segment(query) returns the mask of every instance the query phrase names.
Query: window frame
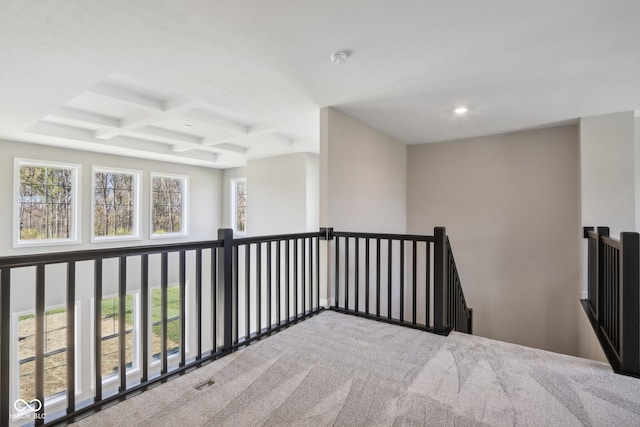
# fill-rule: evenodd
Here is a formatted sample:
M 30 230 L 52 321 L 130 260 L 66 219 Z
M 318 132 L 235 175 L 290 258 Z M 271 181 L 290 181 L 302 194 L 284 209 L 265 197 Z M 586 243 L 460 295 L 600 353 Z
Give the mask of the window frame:
M 14 157 L 14 165 L 13 224 L 13 248 L 79 244 L 81 243 L 80 222 L 80 218 L 79 214 L 81 201 L 79 188 L 81 187 L 81 164 L 37 160 Z M 69 238 L 61 239 L 45 239 L 23 240 L 20 236 L 20 188 L 21 184 L 20 175 L 20 170 L 21 166 L 28 166 L 71 169 L 72 173 L 71 198 L 71 218 L 72 224 Z
M 149 288 L 149 367 L 154 368 L 161 366 L 162 360 L 162 353 L 154 354 L 152 350 L 152 339 L 154 322 L 152 321 L 153 311 L 152 299 L 153 299 L 153 291 L 161 291 L 161 286 L 154 286 Z M 185 280 L 184 286 L 185 288 L 185 335 L 184 339 L 185 347 L 185 354 L 190 355 L 190 350 L 189 346 L 191 342 L 190 338 L 190 323 L 188 314 L 189 307 L 187 303 L 189 300 L 189 280 Z M 180 356 L 180 348 L 178 343 L 177 351 L 173 352 L 168 352 L 167 357 L 167 361 L 172 361 L 178 359 Z M 174 282 L 167 285 L 167 289 L 175 287 L 179 289 L 181 283 L 177 282 Z M 171 320 L 180 322 L 180 316 L 174 316 Z M 161 324 L 162 320 L 159 321 Z
M 141 240 L 140 227 L 140 192 L 142 176 L 142 171 L 136 170 L 96 166 L 92 166 L 92 173 L 91 198 L 91 243 Z M 96 184 L 96 174 L 101 172 L 127 174 L 134 176 L 133 217 L 133 224 L 134 234 L 125 236 L 95 236 L 95 218 L 96 200 L 95 196 Z
M 12 336 L 17 338 L 11 344 L 12 359 L 10 377 L 12 382 L 10 393 L 14 397 L 12 401 L 22 398 L 19 394 L 20 386 L 20 360 L 18 354 L 18 326 L 20 316 L 35 314 L 35 309 L 12 312 L 11 331 Z M 76 373 L 75 378 L 75 397 L 81 396 L 83 392 L 82 387 L 81 351 L 82 347 L 81 339 L 82 335 L 80 328 L 81 312 L 81 302 L 76 300 L 74 304 L 75 316 L 74 333 L 75 346 L 74 368 Z M 57 393 L 57 394 L 45 397 L 43 404 L 45 409 L 53 407 L 67 401 L 67 393 Z M 12 406 L 11 416 L 13 421 L 20 420 L 25 418 L 25 413 L 15 413 Z M 54 310 L 67 307 L 66 304 L 57 304 L 45 307 L 45 312 Z M 65 345 L 65 351 L 69 350 Z
M 141 296 L 139 290 L 135 290 L 126 292 L 126 296 L 133 296 L 134 324 L 132 331 L 133 338 L 132 359 L 132 367 L 125 367 L 125 375 L 127 379 L 131 376 L 138 375 L 141 371 L 142 338 L 141 319 Z M 101 383 L 104 388 L 108 388 L 119 382 L 119 371 L 107 373 L 102 373 Z M 90 353 L 91 361 L 91 390 L 95 390 L 95 379 L 96 375 L 95 356 L 95 348 L 92 344 Z M 96 321 L 94 308 L 95 306 L 95 297 L 92 297 L 91 318 L 91 342 L 95 342 L 95 321 Z M 115 293 L 106 295 L 102 295 L 101 300 L 108 299 L 118 298 L 119 294 Z M 101 337 L 101 344 L 106 339 L 113 338 L 111 337 Z M 119 337 L 119 331 L 117 335 Z
M 174 174 L 155 172 L 150 172 L 149 187 L 149 239 L 157 239 L 183 237 L 189 237 L 189 221 L 188 219 L 189 211 L 188 207 L 189 203 L 189 176 L 185 175 Z M 181 208 L 182 222 L 182 231 L 171 233 L 154 233 L 153 229 L 154 225 L 153 187 L 154 178 L 168 178 L 182 180 L 182 204 Z
M 245 191 L 248 196 L 247 177 L 239 177 L 237 178 L 232 178 L 230 181 L 231 188 L 230 191 L 231 223 L 231 227 L 235 236 L 246 236 L 248 231 L 248 222 L 246 216 L 245 219 L 245 231 L 238 231 L 237 222 L 237 184 L 243 182 L 245 186 Z M 247 207 L 245 201 L 245 210 L 248 211 Z M 245 215 L 248 213 L 245 211 Z

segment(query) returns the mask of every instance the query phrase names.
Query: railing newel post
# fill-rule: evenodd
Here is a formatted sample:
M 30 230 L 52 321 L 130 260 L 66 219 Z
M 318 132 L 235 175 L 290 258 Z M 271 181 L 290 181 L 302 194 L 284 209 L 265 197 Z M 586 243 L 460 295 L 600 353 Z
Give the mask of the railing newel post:
M 334 236 L 334 229 L 331 227 L 321 227 L 319 231 L 321 232 L 320 240 L 333 240 Z
M 622 232 L 620 236 L 621 248 L 620 271 L 619 313 L 620 325 L 620 363 L 622 371 L 627 374 L 631 374 L 636 376 L 640 374 L 640 314 L 639 310 L 640 300 L 639 286 L 640 266 L 639 234 L 635 232 Z
M 447 275 L 448 270 L 447 265 L 446 231 L 445 227 L 435 227 L 434 230 L 434 328 L 436 332 L 444 333 L 448 327 L 447 322 Z
M 218 258 L 218 282 L 222 284 L 223 318 L 223 350 L 228 350 L 232 347 L 233 303 L 233 281 L 232 277 L 233 261 L 233 229 L 218 229 L 218 239 L 223 242 L 222 253 Z
M 1 268 L 0 271 L 0 377 L 4 378 L 0 385 L 0 426 L 6 426 L 9 422 L 11 404 L 9 395 L 10 391 L 10 381 L 8 380 L 10 373 L 10 334 L 11 330 L 10 326 L 11 314 L 10 316 L 11 278 L 11 272 L 10 268 Z
M 603 274 L 605 270 L 604 265 L 605 261 L 605 255 L 603 250 L 603 243 L 602 238 L 609 236 L 609 227 L 597 227 L 596 230 L 597 235 L 596 252 L 595 257 L 597 262 L 595 275 L 596 283 L 595 282 L 596 288 L 596 300 L 595 315 L 599 325 L 602 326 L 603 322 L 603 311 L 604 298 L 603 294 L 604 286 L 603 282 L 604 280 Z

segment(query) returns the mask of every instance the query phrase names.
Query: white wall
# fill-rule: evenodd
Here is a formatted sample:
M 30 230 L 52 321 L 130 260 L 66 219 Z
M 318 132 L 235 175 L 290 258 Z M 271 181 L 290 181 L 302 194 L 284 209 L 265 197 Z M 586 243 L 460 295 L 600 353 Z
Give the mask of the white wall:
M 59 251 L 70 251 L 146 245 L 160 245 L 188 241 L 217 240 L 217 230 L 221 227 L 220 210 L 221 171 L 212 169 L 79 151 L 15 142 L 1 141 L 0 146 L 3 154 L 0 158 L 0 195 L 7 202 L 0 205 L 0 217 L 6 219 L 0 229 L 0 254 L 5 255 L 23 255 L 29 253 L 45 253 Z M 79 198 L 80 204 L 79 225 L 81 244 L 13 248 L 13 199 L 14 157 L 55 162 L 75 163 L 81 165 Z M 142 174 L 140 189 L 140 240 L 100 242 L 91 243 L 92 173 L 92 165 L 140 170 Z M 172 173 L 189 177 L 188 200 L 189 237 L 182 237 L 150 239 L 150 172 Z M 117 270 L 105 269 L 105 295 L 116 291 L 115 287 Z M 64 292 L 60 291 L 57 295 L 58 299 L 52 299 L 51 304 L 63 303 Z M 19 311 L 24 309 L 20 299 L 13 300 L 15 310 Z M 177 272 L 170 270 L 171 275 L 170 280 L 175 279 Z M 33 301 L 29 300 L 25 304 L 30 305 Z
M 634 162 L 636 157 L 634 137 L 634 119 L 633 112 L 623 112 L 580 119 L 581 198 L 582 212 L 582 225 L 587 226 L 610 226 L 610 234 L 617 237 L 621 231 L 634 231 L 636 224 L 636 194 L 635 183 L 636 179 Z
M 295 154 L 247 161 L 247 166 L 223 170 L 222 205 L 222 216 L 225 227 L 231 227 L 231 203 L 230 199 L 231 179 L 241 177 L 247 177 L 247 235 L 252 236 L 313 231 L 317 231 L 319 227 L 317 217 L 311 210 L 317 210 L 319 196 L 318 179 L 318 156 L 310 153 L 299 153 Z
M 468 304 L 474 309 L 474 333 L 491 338 L 569 354 L 578 354 L 579 265 L 578 242 L 580 231 L 580 191 L 578 131 L 576 125 L 439 143 L 408 146 L 407 215 L 409 233 L 431 234 L 434 226 L 445 226 L 450 237 Z
M 320 207 L 320 180 L 319 159 L 319 155 L 308 154 L 307 158 L 306 193 L 306 215 L 307 231 L 316 231 L 319 229 Z
M 344 231 L 381 232 L 404 233 L 406 229 L 406 166 L 407 158 L 406 145 L 332 108 L 322 108 L 321 113 L 320 157 L 321 212 L 320 221 L 321 225 Z
M 173 242 L 215 239 L 221 223 L 220 195 L 221 171 L 213 169 L 116 156 L 16 142 L 0 141 L 0 196 L 7 202 L 0 205 L 0 218 L 4 219 L 0 232 L 0 252 L 4 255 L 14 255 L 65 250 L 95 249 L 109 247 L 135 246 L 146 244 L 164 244 Z M 13 248 L 13 182 L 15 157 L 56 162 L 81 164 L 79 199 L 80 203 L 80 228 L 81 244 L 22 248 Z M 92 165 L 98 166 L 142 170 L 140 209 L 141 239 L 136 241 L 91 243 L 91 227 Z M 189 237 L 150 240 L 150 199 L 149 194 L 150 172 L 172 173 L 189 176 Z

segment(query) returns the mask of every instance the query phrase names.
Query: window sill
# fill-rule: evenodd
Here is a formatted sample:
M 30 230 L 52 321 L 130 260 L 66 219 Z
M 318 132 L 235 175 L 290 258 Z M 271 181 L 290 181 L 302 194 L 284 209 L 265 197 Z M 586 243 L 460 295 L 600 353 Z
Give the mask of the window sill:
M 78 239 L 53 239 L 51 240 L 19 240 L 14 242 L 13 248 L 21 248 L 44 247 L 56 246 L 69 245 L 78 245 L 82 242 Z
M 165 234 L 152 234 L 149 239 L 159 239 L 178 238 L 184 238 L 189 237 L 189 233 L 169 233 Z
M 116 236 L 96 237 L 92 237 L 91 243 L 109 243 L 127 241 L 138 241 L 143 240 L 137 235 L 135 236 Z

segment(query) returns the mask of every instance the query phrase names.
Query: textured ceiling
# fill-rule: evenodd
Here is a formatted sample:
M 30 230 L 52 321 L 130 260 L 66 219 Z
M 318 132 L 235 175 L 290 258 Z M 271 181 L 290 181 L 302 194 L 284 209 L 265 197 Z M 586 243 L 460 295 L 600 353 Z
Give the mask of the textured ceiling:
M 310 0 L 230 1 L 190 0 L 170 1 L 66 0 L 45 2 L 0 0 L 0 138 L 11 139 L 216 167 L 236 166 L 251 158 L 318 149 L 319 108 L 331 105 L 408 144 L 454 139 L 542 126 L 592 115 L 640 108 L 640 3 L 636 0 L 577 0 L 524 2 L 511 0 L 463 1 Z M 352 55 L 344 65 L 332 65 L 328 55 L 338 49 L 352 50 Z M 453 107 L 464 104 L 471 110 L 464 118 L 452 115 Z

